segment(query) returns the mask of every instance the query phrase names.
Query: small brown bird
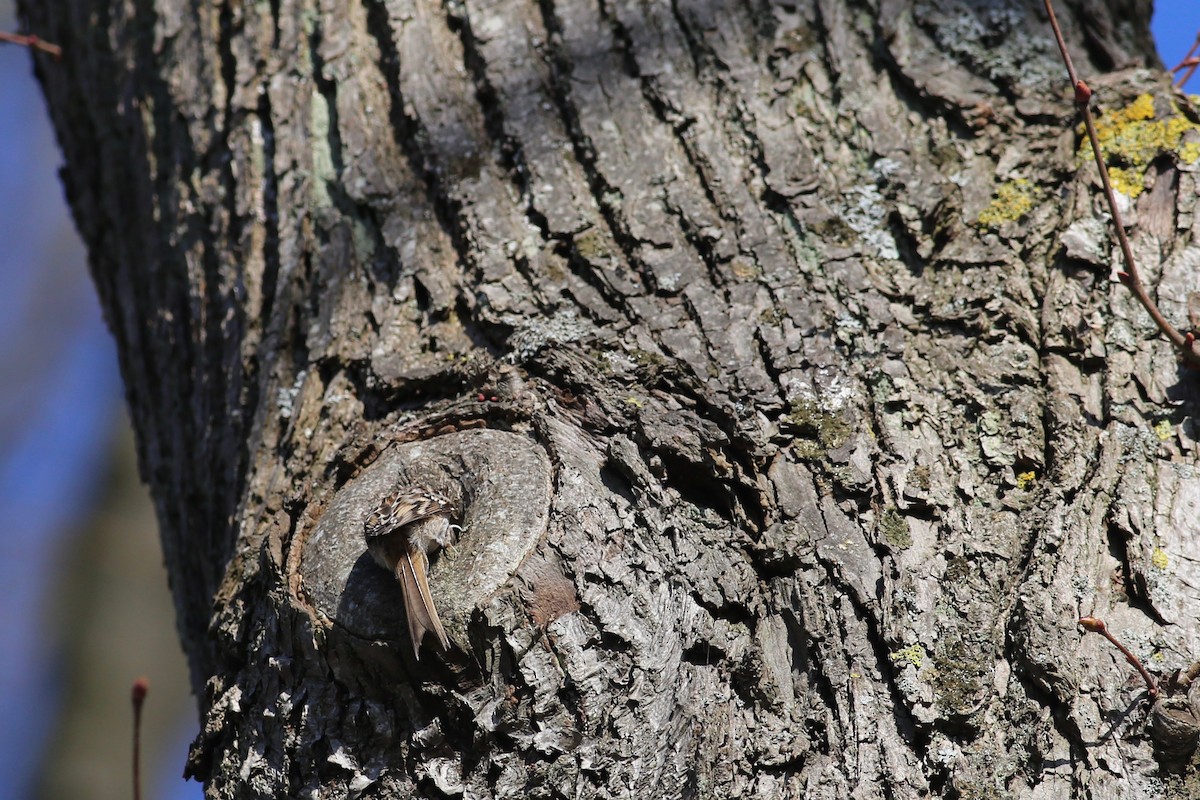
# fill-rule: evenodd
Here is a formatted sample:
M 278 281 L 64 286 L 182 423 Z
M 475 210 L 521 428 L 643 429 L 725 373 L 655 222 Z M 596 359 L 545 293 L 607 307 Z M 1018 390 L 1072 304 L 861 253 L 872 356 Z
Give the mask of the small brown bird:
M 436 635 L 443 650 L 448 650 L 450 645 L 430 594 L 428 578 L 429 556 L 449 543 L 451 537 L 460 527 L 450 523 L 451 505 L 445 497 L 418 486 L 402 486 L 389 493 L 365 521 L 364 532 L 368 550 L 376 563 L 394 574 L 400 585 L 415 658 L 419 659 L 419 649 L 426 633 L 431 631 Z

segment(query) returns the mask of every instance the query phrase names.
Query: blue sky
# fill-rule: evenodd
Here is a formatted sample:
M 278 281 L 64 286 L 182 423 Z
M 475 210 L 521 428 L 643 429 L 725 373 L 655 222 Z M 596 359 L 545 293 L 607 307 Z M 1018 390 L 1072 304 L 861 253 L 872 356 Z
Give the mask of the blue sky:
M 1160 56 L 1168 70 L 1179 61 L 1196 40 L 1200 26 L 1200 0 L 1159 0 L 1155 4 L 1155 11 L 1151 27 Z M 1192 78 L 1186 88 L 1189 92 L 1200 92 L 1200 70 Z

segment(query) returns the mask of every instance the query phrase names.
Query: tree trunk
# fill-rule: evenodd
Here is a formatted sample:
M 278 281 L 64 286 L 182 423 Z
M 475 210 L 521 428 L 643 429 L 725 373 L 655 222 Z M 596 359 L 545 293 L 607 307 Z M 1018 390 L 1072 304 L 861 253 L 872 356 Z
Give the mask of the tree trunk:
M 1114 267 L 1093 167 L 1081 150 L 1064 73 L 1040 1 L 576 2 L 87 2 L 23 2 L 30 31 L 64 46 L 62 62 L 35 56 L 67 162 L 63 176 L 119 350 L 145 478 L 152 488 L 202 725 L 187 768 L 213 797 L 944 798 L 1194 797 L 1194 718 L 1180 686 L 1155 701 L 1117 650 L 1075 624 L 1083 614 L 1100 616 L 1161 678 L 1200 653 L 1200 472 L 1196 470 L 1198 387 L 1110 271 Z M 1182 325 L 1200 257 L 1195 125 L 1152 54 L 1148 0 L 1107 0 L 1060 7 L 1076 62 L 1110 125 L 1144 123 L 1185 135 L 1120 161 L 1135 210 L 1134 245 L 1167 316 Z M 415 659 L 396 582 L 365 553 L 364 520 L 390 490 L 435 483 L 450 499 L 462 538 L 432 566 L 432 595 L 453 647 L 441 654 L 430 636 Z

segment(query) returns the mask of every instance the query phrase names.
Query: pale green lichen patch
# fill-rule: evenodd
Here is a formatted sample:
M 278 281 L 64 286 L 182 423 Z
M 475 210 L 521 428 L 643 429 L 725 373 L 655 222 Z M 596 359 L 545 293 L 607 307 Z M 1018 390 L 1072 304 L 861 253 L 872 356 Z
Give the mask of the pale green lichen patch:
M 984 228 L 998 228 L 1004 223 L 1018 221 L 1032 209 L 1037 195 L 1036 189 L 1031 182 L 1023 178 L 1018 178 L 1002 184 L 998 187 L 990 203 L 980 214 L 977 220 L 978 226 Z
M 966 713 L 977 704 L 977 696 L 984 685 L 988 671 L 984 659 L 984 641 L 966 641 L 954 632 L 947 632 L 933 656 L 933 668 L 930 672 L 929 678 L 934 688 L 940 706 L 955 713 Z
M 766 325 L 773 327 L 777 326 L 783 321 L 783 316 L 776 308 L 765 308 L 759 315 L 759 321 Z
M 803 458 L 820 458 L 825 452 L 836 449 L 848 441 L 853 432 L 852 427 L 838 413 L 823 410 L 814 402 L 806 400 L 795 401 L 786 419 L 787 424 L 797 432 L 796 451 Z
M 943 581 L 950 584 L 957 583 L 966 579 L 971 575 L 971 569 L 970 564 L 965 558 L 952 554 L 947 557 L 946 567 L 943 577 Z
M 333 203 L 326 184 L 337 180 L 337 176 L 330 144 L 330 130 L 331 122 L 329 108 L 323 95 L 314 88 L 311 98 L 311 127 L 312 159 L 313 173 L 310 187 L 314 208 L 329 208 Z
M 928 492 L 932 485 L 932 479 L 930 467 L 918 465 L 911 470 L 908 477 L 912 484 L 922 491 Z
M 980 446 L 985 457 L 991 462 L 999 466 L 1011 466 L 1015 460 L 1015 451 L 1013 446 L 1011 426 L 992 410 L 981 415 L 978 424 Z
M 897 509 L 889 507 L 881 514 L 879 526 L 880 533 L 884 540 L 896 547 L 902 549 L 910 547 L 913 541 L 910 529 L 907 522 Z
M 857 234 L 861 239 L 880 259 L 899 259 L 899 251 L 895 239 L 886 224 L 890 211 L 884 198 L 876 187 L 868 184 L 853 187 L 846 193 L 844 206 L 841 211 L 840 221 Z
M 1183 116 L 1175 102 L 1169 98 L 1163 101 L 1168 111 L 1160 116 L 1156 113 L 1154 98 L 1151 94 L 1143 94 L 1126 107 L 1105 113 L 1096 120 L 1097 136 L 1114 188 L 1131 198 L 1136 198 L 1144 189 L 1144 178 L 1150 163 L 1161 154 L 1172 152 L 1185 164 L 1194 164 L 1200 157 L 1200 140 L 1183 141 L 1184 136 L 1190 131 L 1200 132 L 1200 125 Z M 1090 143 L 1085 137 L 1079 155 L 1081 163 L 1093 159 Z
M 760 273 L 759 268 L 749 260 L 741 257 L 735 257 L 729 264 L 730 269 L 734 276 L 740 280 L 750 280 L 756 278 Z
M 611 258 L 614 254 L 609 240 L 594 228 L 589 228 L 576 235 L 574 242 L 577 252 L 581 258 L 590 263 L 597 263 Z
M 1167 441 L 1171 436 L 1173 429 L 1170 420 L 1164 419 L 1153 425 L 1153 430 L 1156 437 L 1161 441 Z

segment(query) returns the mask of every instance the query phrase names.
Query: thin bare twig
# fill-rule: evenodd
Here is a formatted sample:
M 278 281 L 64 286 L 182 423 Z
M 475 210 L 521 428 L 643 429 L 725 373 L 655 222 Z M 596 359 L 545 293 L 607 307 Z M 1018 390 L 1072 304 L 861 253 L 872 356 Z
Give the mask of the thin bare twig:
M 34 35 L 25 35 L 0 31 L 0 42 L 5 42 L 28 47 L 40 50 L 49 54 L 57 60 L 60 60 L 62 56 L 62 48 L 58 45 L 47 42 Z
M 1120 651 L 1127 661 L 1138 670 L 1146 684 L 1148 693 L 1154 699 L 1159 693 L 1159 688 L 1155 680 L 1138 658 L 1115 637 L 1107 628 L 1106 624 L 1098 618 L 1087 616 L 1078 620 L 1078 624 L 1086 630 L 1103 636 Z
M 1081 114 L 1099 172 L 1118 240 L 1127 269 L 1117 273 L 1118 277 L 1150 315 L 1160 330 L 1178 351 L 1184 363 L 1191 368 L 1200 369 L 1200 356 L 1193 333 L 1183 334 L 1166 319 L 1146 290 L 1140 276 L 1117 204 L 1115 195 L 1104 159 L 1090 107 L 1092 91 L 1083 80 L 1079 79 L 1072 62 L 1054 11 L 1052 0 L 1043 0 L 1056 40 L 1074 90 L 1075 104 Z
M 1175 85 L 1177 87 L 1182 88 L 1192 76 L 1200 62 L 1200 58 L 1197 58 L 1195 54 L 1200 45 L 1200 32 L 1198 32 L 1195 40 L 1189 50 L 1177 65 L 1170 70 L 1173 74 L 1186 69 L 1185 75 L 1179 77 Z
M 149 687 L 149 679 L 143 676 L 136 679 L 132 685 L 131 696 L 134 718 L 132 763 L 133 781 L 133 800 L 140 800 L 141 796 L 140 763 L 140 739 L 142 710 Z
M 1186 72 L 1175 83 L 1176 87 L 1182 89 L 1195 72 L 1197 66 L 1200 66 L 1200 57 L 1193 56 L 1182 61 L 1180 65 L 1173 69 L 1172 73 L 1186 68 Z

